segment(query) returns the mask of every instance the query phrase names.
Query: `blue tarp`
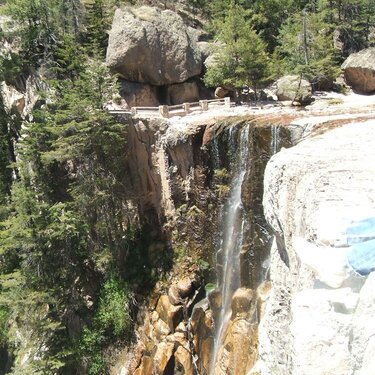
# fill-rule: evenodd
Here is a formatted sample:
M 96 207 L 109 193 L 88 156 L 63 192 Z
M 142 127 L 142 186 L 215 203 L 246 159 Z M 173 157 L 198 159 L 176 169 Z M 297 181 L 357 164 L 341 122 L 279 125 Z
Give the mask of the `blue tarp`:
M 351 247 L 347 254 L 347 260 L 349 265 L 354 271 L 363 276 L 367 275 L 371 272 L 375 270 L 375 217 L 371 217 L 363 220 L 352 223 L 346 230 L 347 240 L 347 244 Z

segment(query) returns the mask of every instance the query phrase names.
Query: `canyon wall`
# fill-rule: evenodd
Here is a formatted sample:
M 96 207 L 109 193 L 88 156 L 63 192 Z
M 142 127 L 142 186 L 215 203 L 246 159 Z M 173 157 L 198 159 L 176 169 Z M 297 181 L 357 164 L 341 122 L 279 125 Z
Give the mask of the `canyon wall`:
M 220 258 L 216 254 L 220 247 L 224 204 L 230 195 L 231 183 L 235 173 L 234 164 L 239 155 L 239 147 L 241 136 L 248 149 L 246 167 L 240 189 L 240 205 L 246 220 L 243 229 L 243 240 L 240 251 L 240 268 L 234 271 L 239 274 L 240 284 L 230 303 L 232 311 L 230 319 L 219 347 L 215 374 L 228 373 L 244 374 L 252 368 L 257 356 L 257 326 L 263 311 L 269 284 L 266 280 L 268 269 L 268 255 L 272 237 L 263 215 L 262 201 L 264 169 L 270 157 L 283 146 L 289 146 L 289 132 L 286 127 L 270 124 L 259 124 L 252 118 L 228 119 L 222 120 L 212 120 L 205 123 L 177 125 L 163 120 L 134 120 L 128 126 L 129 144 L 129 172 L 136 194 L 134 202 L 139 208 L 140 219 L 159 229 L 170 250 L 171 269 L 166 278 L 157 282 L 149 298 L 145 300 L 139 310 L 137 321 L 136 340 L 132 348 L 124 350 L 112 370 L 112 374 L 208 374 L 212 368 L 210 364 L 214 342 L 217 315 L 221 308 L 222 293 L 214 287 L 222 268 Z M 150 249 L 147 254 L 154 270 L 158 263 L 157 259 L 165 249 Z

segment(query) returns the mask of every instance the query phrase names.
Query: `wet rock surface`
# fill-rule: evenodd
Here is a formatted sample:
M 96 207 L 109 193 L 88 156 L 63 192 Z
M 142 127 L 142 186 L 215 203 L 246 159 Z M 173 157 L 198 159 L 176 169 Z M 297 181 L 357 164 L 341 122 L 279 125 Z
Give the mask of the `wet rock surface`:
M 205 283 L 216 280 L 211 273 L 217 235 L 220 205 L 228 195 L 226 185 L 230 184 L 230 164 L 237 151 L 236 140 L 240 129 L 245 126 L 246 120 L 208 122 L 194 127 L 172 127 L 165 120 L 134 120 L 129 127 L 129 165 L 138 166 L 131 171 L 131 182 L 138 193 L 135 201 L 150 220 L 153 214 L 156 222 L 165 223 L 164 228 L 175 249 L 176 256 L 182 256 L 168 280 L 158 283 L 149 304 L 141 307 L 137 320 L 137 341 L 132 349 L 133 359 L 122 359 L 122 370 L 132 373 L 167 374 L 189 374 L 197 370 L 202 375 L 209 373 L 214 345 L 214 318 L 221 312 L 221 294 L 210 293 L 210 305 L 205 298 Z M 246 235 L 249 239 L 241 248 L 241 278 L 243 285 L 229 304 L 232 318 L 219 351 L 218 371 L 222 373 L 244 374 L 253 366 L 257 351 L 257 335 L 258 313 L 263 311 L 267 293 L 254 290 L 249 288 L 259 282 L 260 274 L 264 272 L 262 266 L 269 240 L 269 235 L 263 215 L 261 196 L 263 191 L 262 178 L 265 165 L 272 154 L 281 147 L 280 139 L 286 135 L 282 127 L 275 127 L 268 123 L 258 124 L 252 123 L 249 130 L 250 166 L 243 183 L 241 200 L 248 216 L 250 225 L 246 229 Z M 166 251 L 152 243 L 148 256 L 156 257 Z M 199 254 L 199 261 L 191 259 L 195 254 Z M 182 259 L 188 260 L 186 266 Z M 152 362 L 151 371 L 149 357 Z

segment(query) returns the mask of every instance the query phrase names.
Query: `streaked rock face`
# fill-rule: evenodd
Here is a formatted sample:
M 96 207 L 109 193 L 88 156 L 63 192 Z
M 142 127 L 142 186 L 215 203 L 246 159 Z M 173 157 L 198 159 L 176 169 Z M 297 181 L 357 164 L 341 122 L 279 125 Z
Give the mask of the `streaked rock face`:
M 362 94 L 375 94 L 375 48 L 369 48 L 361 51 L 357 53 L 351 54 L 345 61 L 342 66 L 342 68 L 344 71 L 345 79 L 346 83 L 352 87 L 353 91 Z
M 271 259 L 271 294 L 259 329 L 260 359 L 257 366 L 258 372 L 263 375 L 302 374 L 306 375 L 337 374 L 343 375 L 356 374 L 371 374 L 374 345 L 371 338 L 375 331 L 374 285 L 375 277 L 372 273 L 367 280 L 351 278 L 339 289 L 330 289 L 316 279 L 313 273 L 299 262 L 292 245 L 292 238 L 299 235 L 312 242 L 320 239 L 321 234 L 333 238 L 337 235 L 335 222 L 342 219 L 342 215 L 354 215 L 364 209 L 375 210 L 375 165 L 369 160 L 375 160 L 375 124 L 371 121 L 350 124 L 307 139 L 290 149 L 282 151 L 272 158 L 266 169 L 264 204 L 266 218 L 273 228 L 276 236 Z M 324 219 L 320 213 L 323 206 L 330 217 Z
M 197 44 L 196 37 L 184 23 L 181 17 L 170 10 L 162 11 L 158 9 L 149 7 L 116 9 L 111 30 L 109 34 L 109 43 L 107 53 L 107 62 L 108 66 L 128 81 L 147 83 L 158 86 L 184 82 L 189 78 L 200 74 L 202 69 L 202 54 Z

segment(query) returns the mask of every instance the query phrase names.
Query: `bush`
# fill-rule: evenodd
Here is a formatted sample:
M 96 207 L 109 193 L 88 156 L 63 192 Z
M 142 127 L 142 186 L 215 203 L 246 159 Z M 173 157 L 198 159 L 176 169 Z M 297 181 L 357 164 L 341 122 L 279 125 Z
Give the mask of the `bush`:
M 0 306 L 0 347 L 5 347 L 7 343 L 8 337 L 8 312 L 6 309 L 6 308 Z
M 126 283 L 116 277 L 112 277 L 104 283 L 100 298 L 97 318 L 99 325 L 107 330 L 113 331 L 112 332 L 115 337 L 126 333 L 131 326 L 130 305 L 130 294 L 129 289 Z
M 111 276 L 103 285 L 100 293 L 98 307 L 91 325 L 84 328 L 79 344 L 79 353 L 85 360 L 88 365 L 88 373 L 91 375 L 101 374 L 105 372 L 106 364 L 106 360 L 103 354 L 104 349 L 109 344 L 115 340 L 124 338 L 129 334 L 132 321 L 130 312 L 132 299 L 128 285 L 117 276 Z

